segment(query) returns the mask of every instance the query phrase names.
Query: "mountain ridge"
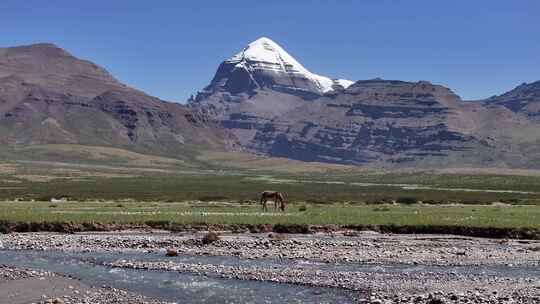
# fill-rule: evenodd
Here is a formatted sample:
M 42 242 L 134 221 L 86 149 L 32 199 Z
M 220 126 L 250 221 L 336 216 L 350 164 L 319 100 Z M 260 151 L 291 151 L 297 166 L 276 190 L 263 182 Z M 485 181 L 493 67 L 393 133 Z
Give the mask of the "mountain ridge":
M 509 91 L 499 95 L 493 96 L 482 101 L 483 102 L 490 105 L 501 105 L 514 112 L 521 113 L 529 117 L 540 120 L 540 80 L 529 83 L 523 83 Z

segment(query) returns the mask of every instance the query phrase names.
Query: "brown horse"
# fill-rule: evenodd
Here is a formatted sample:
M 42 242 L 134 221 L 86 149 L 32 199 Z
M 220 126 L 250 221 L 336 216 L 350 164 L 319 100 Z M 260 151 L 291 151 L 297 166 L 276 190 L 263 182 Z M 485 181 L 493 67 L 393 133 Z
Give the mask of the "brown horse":
M 284 198 L 283 194 L 279 192 L 275 191 L 265 191 L 261 193 L 260 203 L 261 202 L 263 212 L 268 210 L 267 205 L 267 201 L 271 199 L 274 203 L 274 209 L 276 212 L 278 208 L 278 204 L 279 202 L 279 207 L 282 212 L 284 212 L 287 207 L 287 203 L 288 203 Z

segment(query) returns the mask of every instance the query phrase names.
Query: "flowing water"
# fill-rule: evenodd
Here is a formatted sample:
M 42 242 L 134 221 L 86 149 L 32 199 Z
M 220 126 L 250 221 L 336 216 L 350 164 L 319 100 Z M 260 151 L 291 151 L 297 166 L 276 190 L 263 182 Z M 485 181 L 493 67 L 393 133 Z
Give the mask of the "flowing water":
M 43 269 L 75 277 L 87 284 L 98 287 L 104 285 L 127 290 L 158 299 L 182 303 L 354 303 L 354 296 L 352 292 L 329 288 L 320 288 L 265 282 L 224 279 L 214 277 L 200 276 L 183 273 L 164 271 L 152 271 L 112 268 L 96 265 L 101 262 L 130 258 L 140 260 L 159 260 L 163 257 L 152 254 L 128 254 L 100 253 L 74 253 L 55 251 L 14 251 L 6 250 L 0 252 L 0 264 L 6 264 L 21 267 Z M 177 261 L 197 263 L 208 263 L 205 257 L 186 257 L 178 257 Z
M 370 273 L 387 273 L 408 274 L 432 272 L 437 273 L 451 273 L 457 275 L 466 275 L 497 276 L 519 278 L 540 278 L 540 267 L 476 266 L 436 266 L 414 265 L 370 265 L 350 263 L 336 264 L 328 264 L 302 260 L 240 259 L 234 257 L 181 255 L 177 257 L 166 257 L 161 254 L 151 253 L 118 253 L 96 252 L 87 253 L 54 251 L 0 250 L 0 263 L 22 267 L 43 269 L 72 276 L 89 285 L 100 286 L 105 285 L 132 291 L 154 298 L 182 303 L 297 303 L 353 303 L 355 297 L 361 296 L 356 292 L 327 288 L 319 288 L 287 284 L 229 279 L 168 271 L 155 271 L 113 268 L 99 265 L 104 262 L 112 262 L 120 259 L 142 261 L 170 261 L 191 264 L 205 264 L 250 267 L 255 266 L 278 270 L 286 268 L 299 267 L 330 271 L 350 271 Z

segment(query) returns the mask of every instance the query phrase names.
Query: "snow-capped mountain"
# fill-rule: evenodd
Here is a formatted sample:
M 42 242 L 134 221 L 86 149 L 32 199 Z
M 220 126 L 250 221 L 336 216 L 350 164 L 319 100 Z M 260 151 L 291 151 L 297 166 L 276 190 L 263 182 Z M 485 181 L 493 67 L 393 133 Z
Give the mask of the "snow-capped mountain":
M 250 43 L 240 52 L 223 62 L 220 66 L 211 84 L 206 90 L 212 91 L 216 89 L 221 88 L 233 94 L 245 92 L 251 92 L 256 89 L 269 88 L 290 93 L 295 91 L 299 94 L 320 95 L 333 90 L 338 86 L 346 88 L 354 82 L 343 79 L 333 79 L 313 73 L 308 70 L 276 43 L 269 38 L 263 37 Z
M 517 129 L 530 128 L 525 134 L 531 134 L 530 138 L 524 139 L 525 146 L 538 146 L 533 142 L 539 138 L 537 125 L 501 106 L 496 105 L 485 107 L 481 103 L 465 102 L 449 89 L 426 81 L 415 82 L 375 79 L 354 82 L 340 79 L 335 80 L 310 72 L 276 43 L 267 38 L 260 38 L 246 46 L 242 51 L 221 63 L 211 83 L 187 104 L 194 111 L 217 122 L 234 135 L 241 147 L 246 150 L 267 155 L 301 160 L 353 164 L 436 164 L 441 167 L 467 164 L 480 165 L 499 162 L 509 166 L 522 166 L 531 155 L 538 154 L 537 148 L 519 150 L 521 142 L 512 136 Z M 519 91 L 529 100 L 535 91 L 528 86 Z

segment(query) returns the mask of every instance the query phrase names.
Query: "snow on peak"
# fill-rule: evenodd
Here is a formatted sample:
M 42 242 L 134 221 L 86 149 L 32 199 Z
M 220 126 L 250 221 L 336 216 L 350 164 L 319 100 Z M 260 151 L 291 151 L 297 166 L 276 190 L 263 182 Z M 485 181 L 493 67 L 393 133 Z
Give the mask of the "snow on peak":
M 243 66 L 249 65 L 255 69 L 272 70 L 279 72 L 283 72 L 291 74 L 300 74 L 313 81 L 318 89 L 323 93 L 333 90 L 332 86 L 336 84 L 346 88 L 352 84 L 352 81 L 341 79 L 333 80 L 327 77 L 312 73 L 304 67 L 294 58 L 276 43 L 267 37 L 262 37 L 250 43 L 240 52 L 231 57 L 227 62 L 234 63 Z

